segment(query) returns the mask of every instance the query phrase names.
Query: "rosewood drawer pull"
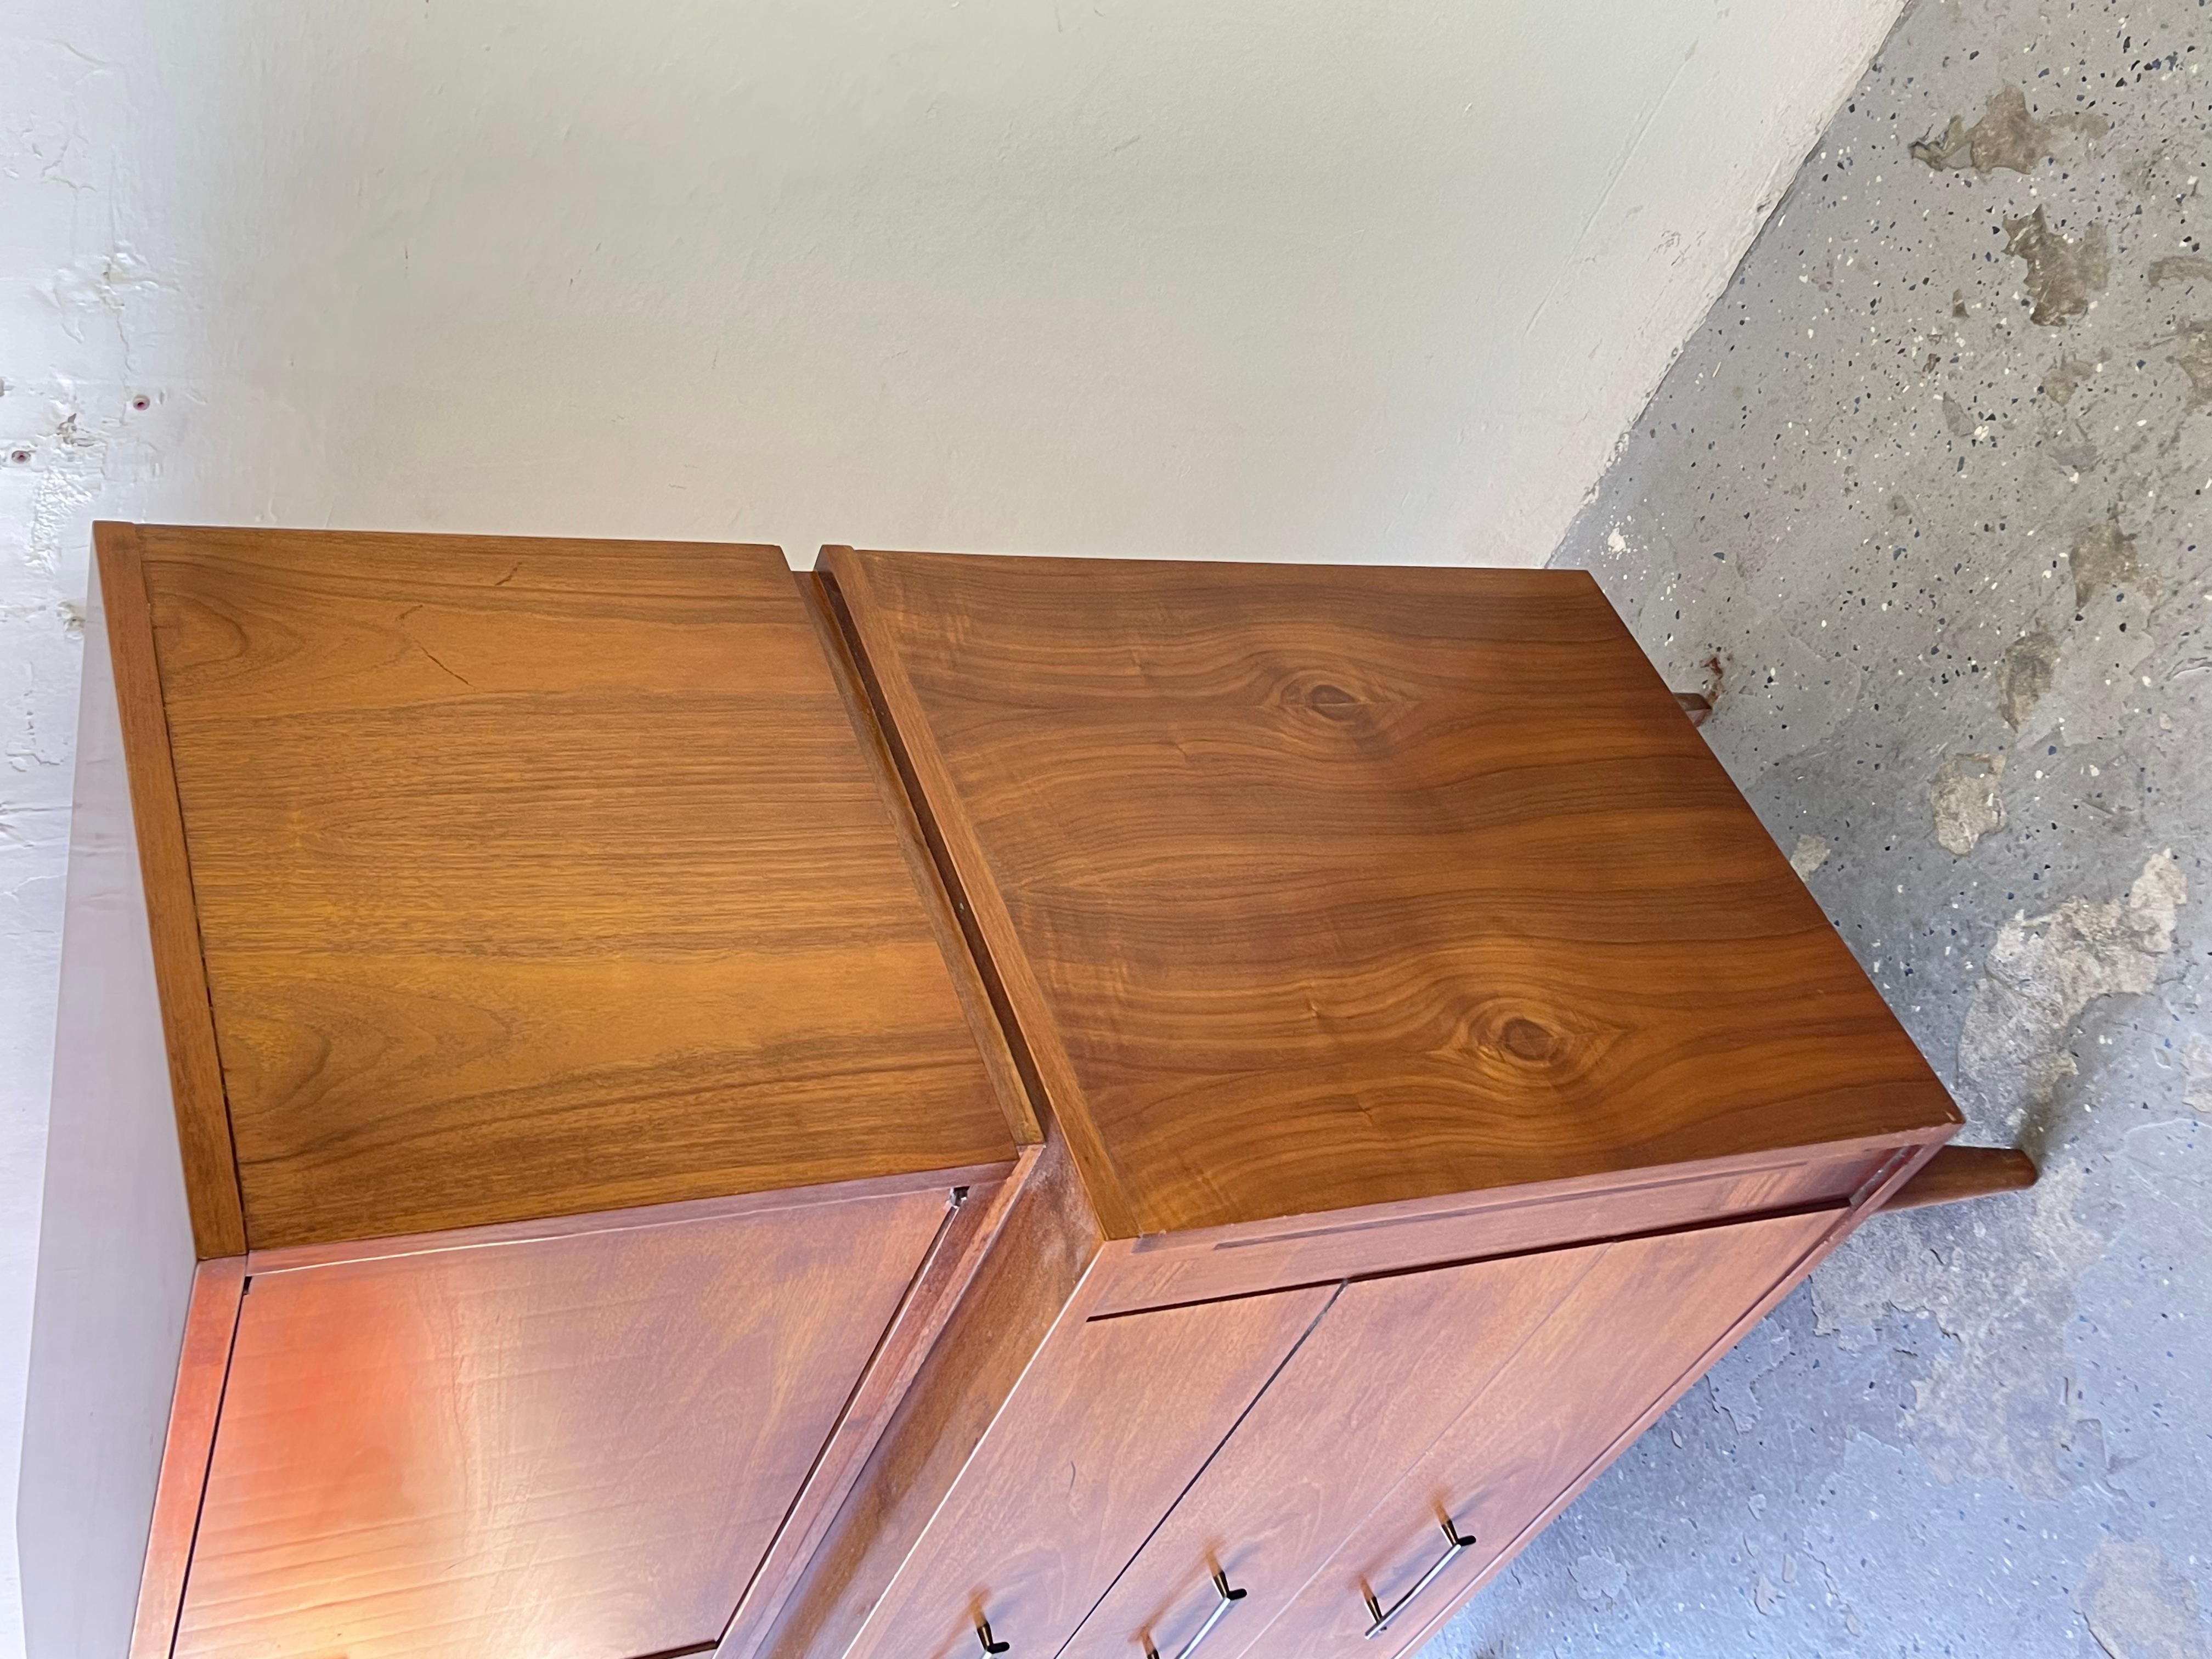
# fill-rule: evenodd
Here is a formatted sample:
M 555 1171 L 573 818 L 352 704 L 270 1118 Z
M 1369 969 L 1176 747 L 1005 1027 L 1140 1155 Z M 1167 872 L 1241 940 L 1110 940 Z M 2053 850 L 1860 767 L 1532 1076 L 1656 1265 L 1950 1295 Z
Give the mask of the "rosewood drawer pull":
M 976 1625 L 976 1632 L 984 1654 L 995 1656 L 1007 1653 L 1010 1650 L 1010 1643 L 994 1640 L 988 1618 L 978 1618 Z
M 1449 1547 L 1431 1565 L 1419 1580 L 1387 1610 L 1382 1607 L 1371 1589 L 1364 1590 L 1364 1600 L 1372 1621 L 1364 1636 L 1370 1639 L 1384 1632 L 1395 1619 L 1429 1587 L 1464 1551 L 1478 1541 L 1474 1534 L 1462 1535 L 1448 1516 L 1439 1522 Z
M 1176 1659 L 1190 1659 L 1230 1609 L 1248 1595 L 1248 1589 L 1231 1587 L 1224 1571 L 1217 1568 L 1212 1574 L 1212 1582 L 1218 1598 L 1213 1608 L 1200 1628 L 1176 1656 Z M 1146 1659 L 1161 1659 L 1148 1637 L 1146 1641 Z

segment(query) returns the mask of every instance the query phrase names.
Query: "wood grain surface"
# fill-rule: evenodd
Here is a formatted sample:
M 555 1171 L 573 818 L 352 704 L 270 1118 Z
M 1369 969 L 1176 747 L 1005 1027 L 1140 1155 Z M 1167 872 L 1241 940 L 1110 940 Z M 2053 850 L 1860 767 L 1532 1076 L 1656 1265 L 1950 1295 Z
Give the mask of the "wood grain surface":
M 623 1659 L 714 1644 L 817 1459 L 947 1212 L 941 1190 L 257 1273 L 244 1300 L 175 1650 L 181 1659 L 257 1659 L 343 1654 L 360 1659 Z
M 204 1260 L 242 1255 L 248 1242 L 193 892 L 190 858 L 178 796 L 137 526 L 105 521 L 94 526 L 94 544 L 125 757 L 182 1164 L 197 1254 Z
M 1586 574 L 975 557 L 830 550 L 822 560 L 1013 1009 L 1111 1231 L 1161 1232 L 1818 1143 L 1946 1134 L 1960 1120 L 1942 1088 Z
M 2028 1153 L 2016 1149 L 1971 1147 L 1946 1145 L 1885 1201 L 1884 1209 L 1898 1211 L 1964 1200 L 2002 1192 L 2025 1189 L 2035 1184 L 2040 1172 Z
M 257 1248 L 596 1210 L 1011 1158 L 1014 1145 L 892 823 L 788 570 L 773 548 L 143 528 L 137 534 L 190 868 L 197 917 L 251 1243 Z
M 1349 1284 L 1064 1650 L 1061 1659 L 1130 1659 L 1151 1648 L 1174 1656 L 1192 1642 L 1218 1599 L 1211 1575 L 1219 1570 L 1245 1595 L 1204 1641 L 1206 1659 L 1236 1659 L 1336 1551 L 1350 1525 L 1373 1508 L 1478 1395 L 1594 1265 L 1602 1247 L 1536 1255 Z
M 913 1554 L 863 1626 L 848 1659 L 969 1659 L 983 1621 L 1018 1654 L 1054 1654 L 1327 1306 L 1335 1287 L 1325 1287 L 1061 1326 L 968 1463 Z
M 1094 1293 L 1100 1238 L 1094 1216 L 1056 1125 L 1047 1125 L 1047 1140 L 1015 1183 L 1003 1224 L 845 1504 L 769 1630 L 742 1618 L 725 1641 L 719 1659 L 805 1659 L 844 1654 L 924 1533 L 1054 1328 L 1079 1328 Z
M 1014 1170 L 999 1179 L 960 1188 L 955 1203 L 797 1498 L 751 1578 L 714 1650 L 721 1659 L 735 1659 L 756 1650 L 800 1584 L 917 1374 L 990 1253 L 1042 1153 L 1041 1146 L 1025 1148 Z
M 1571 1245 L 1851 1200 L 1901 1154 L 1896 1148 L 1775 1164 L 1771 1154 L 1674 1166 L 1629 1176 L 1614 1176 L 1371 1206 L 1324 1215 L 1162 1236 L 1127 1243 L 1094 1311 L 1102 1314 L 1238 1295 L 1297 1284 L 1396 1272 Z
M 1411 1650 L 1622 1451 L 1655 1412 L 1717 1360 L 1749 1313 L 1803 1266 L 1808 1253 L 1840 1217 L 1834 1212 L 1787 1217 L 1561 1252 L 1584 1261 L 1571 1285 L 1407 1473 L 1346 1521 L 1349 1538 L 1261 1632 L 1255 1650 L 1275 1659 L 1381 1659 Z M 1441 1519 L 1478 1540 L 1377 1638 L 1369 1640 L 1368 1592 L 1389 1608 L 1442 1552 Z M 1564 1265 L 1537 1255 L 1505 1268 L 1552 1275 Z M 1549 1286 L 1531 1286 L 1534 1300 L 1545 1300 Z

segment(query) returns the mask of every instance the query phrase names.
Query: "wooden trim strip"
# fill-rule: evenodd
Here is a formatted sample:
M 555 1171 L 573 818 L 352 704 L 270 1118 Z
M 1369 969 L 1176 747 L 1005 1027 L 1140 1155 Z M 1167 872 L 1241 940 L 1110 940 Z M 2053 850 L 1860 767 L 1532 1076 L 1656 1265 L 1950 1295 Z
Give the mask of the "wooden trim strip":
M 945 964 L 1017 1146 L 1040 1146 L 1044 1139 L 1031 1096 L 1031 1080 L 1015 1057 L 1003 1017 L 961 920 L 867 691 L 850 641 L 837 623 L 823 579 L 810 572 L 793 572 L 796 583 L 866 759 L 874 775 Z
M 185 1185 L 197 1254 L 203 1260 L 242 1255 L 249 1246 L 233 1137 L 207 981 L 185 833 L 174 775 L 151 616 L 136 526 L 102 520 L 93 530 L 116 688 Z
M 246 1260 L 236 1255 L 203 1261 L 195 1270 L 128 1659 L 168 1659 L 173 1650 L 212 1455 L 247 1273 Z
M 361 1240 L 283 1247 L 252 1252 L 246 1258 L 250 1272 L 257 1276 L 404 1256 L 724 1218 L 818 1205 L 868 1200 L 939 1188 L 980 1187 L 1004 1181 L 1020 1164 L 1016 1161 L 863 1178 L 846 1182 L 529 1220 Z
M 1106 1238 L 1132 1237 L 1139 1231 L 1134 1206 L 1090 1115 L 1073 1070 L 974 832 L 929 730 L 921 702 L 895 650 L 879 638 L 870 650 L 866 574 L 854 549 L 832 544 L 821 550 L 815 572 L 830 610 L 843 635 L 898 771 L 1012 1048 L 1039 1105 L 1058 1120 Z
M 1622 1176 L 1582 1176 L 1538 1185 L 1366 1206 L 1328 1217 L 1305 1216 L 1259 1227 L 1226 1228 L 1135 1241 L 1119 1256 L 1100 1311 L 1114 1314 L 1257 1292 L 1293 1285 L 1592 1243 L 1832 1203 L 1858 1205 L 1923 1146 L 1852 1142 L 1806 1148 L 1793 1156 L 1740 1155 Z
M 1439 1221 L 1537 1207 L 1574 1198 L 1614 1200 L 1665 1189 L 1701 1185 L 1715 1178 L 1783 1175 L 1805 1167 L 1918 1146 L 1932 1132 L 1917 1128 L 1895 1133 L 1814 1143 L 1784 1150 L 1755 1152 L 1418 1198 L 1145 1237 L 1133 1243 L 1133 1255 L 1152 1259 L 1234 1251 L 1340 1237 L 1415 1221 Z

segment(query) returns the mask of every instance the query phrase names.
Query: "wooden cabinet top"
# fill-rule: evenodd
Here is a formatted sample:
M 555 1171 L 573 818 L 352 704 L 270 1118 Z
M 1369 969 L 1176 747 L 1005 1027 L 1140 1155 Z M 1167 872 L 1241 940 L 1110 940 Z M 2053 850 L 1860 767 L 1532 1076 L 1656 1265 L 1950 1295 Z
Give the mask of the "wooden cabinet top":
M 894 819 L 798 587 L 772 547 L 103 526 L 98 538 L 188 1173 L 203 1254 L 500 1221 L 1007 1160 L 1015 1146 Z
M 984 557 L 829 550 L 821 566 L 939 853 L 1110 1232 L 1150 1234 L 1832 1143 L 1903 1143 L 1959 1122 L 1947 1094 L 1596 587 L 1583 573 Z

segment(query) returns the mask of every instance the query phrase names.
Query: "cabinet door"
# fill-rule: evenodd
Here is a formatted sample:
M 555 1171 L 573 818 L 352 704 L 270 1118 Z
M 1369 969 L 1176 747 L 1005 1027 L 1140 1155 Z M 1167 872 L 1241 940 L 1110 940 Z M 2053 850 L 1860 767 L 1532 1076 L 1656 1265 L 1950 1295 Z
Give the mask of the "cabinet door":
M 1715 1361 L 1741 1318 L 1796 1272 L 1838 1218 L 1828 1211 L 1618 1243 L 1597 1248 L 1592 1264 L 1418 1462 L 1364 1514 L 1343 1514 L 1350 1538 L 1262 1634 L 1259 1646 L 1272 1659 L 1383 1659 L 1417 1646 L 1626 1447 L 1642 1424 Z M 1377 1610 L 1395 1617 L 1370 1637 Z
M 1146 1652 L 1237 1659 L 1342 1542 L 1348 1521 L 1372 1508 L 1496 1375 L 1604 1253 L 1600 1245 L 1364 1281 L 1349 1285 L 1082 1627 L 1064 1659 L 1140 1659 Z
M 1337 1288 L 1332 1285 L 1091 1321 L 1054 1333 L 999 1416 L 850 1648 L 847 1659 L 970 1659 L 1003 1642 L 1010 1659 L 1052 1659 L 1310 1328 Z M 978 1641 L 988 1625 L 992 1646 Z
M 770 1541 L 946 1214 L 943 1191 L 860 1199 L 261 1273 L 244 1296 L 173 1652 L 184 1659 L 622 1659 L 713 1645 Z

